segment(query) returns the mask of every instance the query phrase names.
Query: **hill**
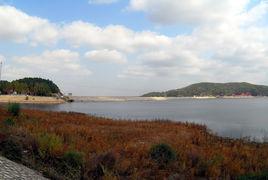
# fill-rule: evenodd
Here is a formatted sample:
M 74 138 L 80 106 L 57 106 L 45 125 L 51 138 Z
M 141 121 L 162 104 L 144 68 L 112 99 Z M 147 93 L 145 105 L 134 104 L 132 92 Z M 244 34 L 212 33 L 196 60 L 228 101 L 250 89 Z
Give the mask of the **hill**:
M 25 78 L 21 79 L 15 80 L 11 82 L 5 81 L 0 81 L 0 90 L 1 94 L 15 94 L 13 93 L 20 94 L 25 94 L 37 96 L 50 96 L 54 94 L 61 94 L 60 90 L 56 84 L 50 80 L 39 78 Z
M 184 97 L 203 96 L 237 96 L 241 95 L 250 96 L 268 96 L 268 86 L 260 85 L 256 85 L 244 82 L 240 83 L 236 82 L 232 83 L 216 83 L 202 82 L 204 83 L 199 83 L 190 85 L 186 87 L 179 89 L 171 90 L 164 92 L 151 92 L 143 95 L 143 97 Z

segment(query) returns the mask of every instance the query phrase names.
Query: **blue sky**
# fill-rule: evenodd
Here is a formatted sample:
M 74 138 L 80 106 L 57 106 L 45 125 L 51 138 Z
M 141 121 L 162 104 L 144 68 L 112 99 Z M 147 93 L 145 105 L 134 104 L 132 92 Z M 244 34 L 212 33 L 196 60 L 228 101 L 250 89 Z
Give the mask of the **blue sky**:
M 202 81 L 224 82 L 237 81 L 244 81 L 261 84 L 268 84 L 267 72 L 268 62 L 268 29 L 267 25 L 268 19 L 268 2 L 264 0 L 225 0 L 218 2 L 211 0 L 190 1 L 177 0 L 94 0 L 90 2 L 86 0 L 73 1 L 69 0 L 46 1 L 26 0 L 0 0 L 0 60 L 4 61 L 3 79 L 11 80 L 27 76 L 37 76 L 51 79 L 58 83 L 63 92 L 71 92 L 77 95 L 138 95 L 151 91 L 160 91 L 175 88 Z

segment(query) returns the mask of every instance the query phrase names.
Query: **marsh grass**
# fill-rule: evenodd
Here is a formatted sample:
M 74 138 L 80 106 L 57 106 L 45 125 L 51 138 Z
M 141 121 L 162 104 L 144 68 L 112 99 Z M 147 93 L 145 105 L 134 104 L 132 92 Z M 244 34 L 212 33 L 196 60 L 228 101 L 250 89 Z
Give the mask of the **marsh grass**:
M 80 113 L 74 113 L 46 112 L 34 110 L 23 110 L 21 115 L 16 117 L 16 124 L 7 131 L 2 131 L 1 129 L 6 129 L 4 123 L 6 119 L 11 118 L 11 114 L 6 109 L 0 109 L 0 149 L 0 153 L 12 159 L 13 157 L 30 167 L 35 168 L 48 177 L 54 179 L 101 179 L 106 178 L 115 179 L 135 179 L 139 178 L 148 179 L 148 178 L 159 179 L 182 177 L 186 179 L 204 178 L 219 179 L 257 177 L 263 177 L 268 167 L 268 144 L 264 143 L 252 142 L 247 139 L 235 139 L 219 137 L 209 132 L 205 126 L 196 124 L 165 121 L 134 121 L 114 120 L 106 118 L 85 115 Z M 175 153 L 177 158 L 173 158 Z M 151 150 L 153 146 L 155 150 Z M 161 145 L 163 142 L 165 146 Z

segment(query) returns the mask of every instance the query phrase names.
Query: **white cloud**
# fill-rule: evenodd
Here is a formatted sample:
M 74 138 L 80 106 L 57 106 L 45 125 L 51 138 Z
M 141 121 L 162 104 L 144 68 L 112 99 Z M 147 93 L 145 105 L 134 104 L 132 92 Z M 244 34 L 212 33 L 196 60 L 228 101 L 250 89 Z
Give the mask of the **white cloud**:
M 4 56 L 0 54 L 0 63 L 5 61 L 5 57 Z
M 149 19 L 156 23 L 163 24 L 185 23 L 186 24 L 198 24 L 202 23 L 222 21 L 228 19 L 232 19 L 232 17 L 244 11 L 247 4 L 248 4 L 249 0 L 225 0 L 221 1 L 209 0 L 175 0 L 130 0 L 128 9 L 135 11 L 140 11 L 145 12 Z
M 126 52 L 131 53 L 144 50 L 154 49 L 162 46 L 166 46 L 170 44 L 170 40 L 167 36 L 159 35 L 156 33 L 148 31 L 136 32 L 123 26 L 115 25 L 111 25 L 103 28 L 86 22 L 80 21 L 76 21 L 63 27 L 63 38 L 72 45 L 76 47 L 85 46 L 89 48 L 98 49 L 115 49 Z
M 44 51 L 42 54 L 38 55 L 33 55 L 18 57 L 14 57 L 14 61 L 18 64 L 19 64 L 18 69 L 22 68 L 24 69 L 28 69 L 30 73 L 34 70 L 35 75 L 48 76 L 52 77 L 55 76 L 60 76 L 65 78 L 79 76 L 87 76 L 91 74 L 91 72 L 80 64 L 79 55 L 77 52 L 75 52 L 68 50 L 62 49 L 58 49 L 60 50 L 48 51 Z M 30 76 L 26 74 L 25 74 L 25 76 Z
M 50 23 L 48 20 L 37 17 L 27 15 L 27 14 L 13 7 L 9 6 L 0 6 L 0 40 L 11 40 L 17 42 L 29 42 L 33 44 L 40 43 L 48 44 L 55 43 L 57 40 L 58 36 L 58 32 L 56 26 Z
M 129 49 L 129 44 L 130 42 L 128 38 L 133 32 L 126 28 L 122 26 L 116 26 L 112 25 L 105 28 L 102 28 L 89 23 L 84 22 L 80 21 L 76 21 L 69 24 L 67 24 L 63 29 L 63 38 L 72 45 L 75 46 L 80 47 L 78 46 L 84 45 L 90 48 L 101 48 L 101 49 L 105 48 L 110 49 L 114 48 L 121 49 Z
M 154 77 L 156 74 L 152 71 L 148 71 L 148 69 L 142 66 L 131 66 L 127 68 L 122 72 L 122 73 L 118 75 L 118 77 L 123 78 L 128 78 L 135 77 L 133 78 L 137 77 L 146 78 Z
M 128 59 L 133 59 L 118 76 L 127 78 L 132 77 L 144 77 L 148 78 L 159 77 L 178 77 L 186 79 L 188 78 L 189 82 L 196 80 L 207 81 L 243 80 L 256 78 L 260 81 L 266 79 L 259 77 L 267 73 L 258 73 L 258 71 L 267 65 L 266 59 L 268 50 L 268 26 L 259 26 L 258 24 L 265 16 L 267 7 L 267 3 L 261 2 L 251 9 L 246 10 L 247 4 L 246 0 L 216 2 L 212 1 L 199 2 L 193 1 L 152 1 L 148 0 L 138 1 L 133 0 L 130 8 L 137 10 L 142 10 L 149 14 L 152 8 L 154 13 L 159 14 L 155 17 L 165 16 L 169 17 L 170 11 L 162 9 L 166 6 L 171 6 L 175 8 L 174 13 L 180 13 L 173 16 L 177 19 L 173 19 L 158 23 L 186 23 L 199 24 L 193 28 L 193 32 L 186 35 L 179 35 L 175 37 L 171 37 L 148 31 L 137 32 L 122 26 L 111 25 L 106 27 L 100 27 L 86 22 L 78 21 L 65 25 L 63 33 L 63 38 L 72 45 L 78 47 L 87 47 L 93 50 L 90 55 L 94 54 L 100 58 L 96 59 L 106 59 L 107 52 L 102 49 L 107 49 L 124 53 Z M 231 76 L 226 76 L 225 72 Z M 160 3 L 166 3 L 164 6 Z
M 28 77 L 36 76 L 36 72 L 35 72 L 31 69 L 24 67 L 17 67 L 10 65 L 5 65 L 3 66 L 2 75 L 2 79 L 7 80 L 12 80 L 21 78 Z M 46 77 L 48 76 L 43 76 Z M 38 76 L 40 76 L 39 74 Z
M 47 45 L 56 44 L 56 43 L 59 38 L 59 33 L 58 28 L 54 25 L 47 23 L 46 24 L 35 30 L 33 32 L 31 35 L 30 40 L 32 41 L 31 44 L 34 45 L 43 44 Z
M 228 17 L 220 19 L 217 23 L 212 23 L 212 19 L 208 20 L 192 19 L 188 17 L 187 23 L 191 23 L 195 21 L 200 21 L 199 25 L 194 28 L 192 33 L 185 35 L 179 35 L 174 38 L 170 38 L 171 44 L 162 47 L 158 50 L 144 52 L 137 56 L 139 61 L 135 64 L 129 66 L 118 76 L 123 77 L 160 77 L 167 76 L 167 78 L 178 77 L 178 81 L 187 79 L 189 83 L 199 81 L 215 81 L 219 82 L 228 81 L 247 81 L 251 82 L 268 83 L 267 73 L 264 69 L 268 66 L 267 56 L 268 58 L 268 29 L 267 24 L 258 24 L 266 18 L 268 3 L 264 0 L 248 11 L 244 11 L 247 5 L 243 3 L 238 8 L 234 8 L 233 12 L 241 12 L 236 14 L 231 15 L 227 13 Z M 136 1 L 136 8 L 147 6 L 147 3 L 159 3 L 165 1 Z M 165 11 L 155 9 L 154 13 L 158 13 L 163 16 L 170 13 L 159 13 Z M 174 3 L 179 3 L 179 1 L 171 1 Z M 182 7 L 177 8 L 178 12 Z M 188 1 L 184 3 L 189 3 L 192 1 Z M 211 8 L 211 5 L 206 8 Z M 208 18 L 213 17 L 209 15 Z
M 110 4 L 118 2 L 120 0 L 89 0 L 89 4 Z
M 104 49 L 102 50 L 97 50 L 89 51 L 85 53 L 85 58 L 91 61 L 106 63 L 111 63 L 122 64 L 127 63 L 127 60 L 125 56 L 121 53 L 115 50 L 112 50 Z

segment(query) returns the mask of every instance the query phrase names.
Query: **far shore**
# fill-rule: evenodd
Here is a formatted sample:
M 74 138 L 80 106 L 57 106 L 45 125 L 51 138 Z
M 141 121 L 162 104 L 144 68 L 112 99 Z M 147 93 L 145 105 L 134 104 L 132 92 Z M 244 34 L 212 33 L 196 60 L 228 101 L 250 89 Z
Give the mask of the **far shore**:
M 189 99 L 201 99 L 199 100 L 206 99 L 238 99 L 255 98 L 259 98 L 264 96 L 223 96 L 219 97 L 213 96 L 203 96 L 185 97 L 148 97 L 130 96 L 70 96 L 67 98 L 71 99 L 76 102 L 115 102 L 134 101 L 163 101 L 170 100 Z
M 58 104 L 65 103 L 65 101 L 63 99 L 52 97 L 33 96 L 20 95 L 0 95 L 0 103 L 14 103 L 31 104 Z

